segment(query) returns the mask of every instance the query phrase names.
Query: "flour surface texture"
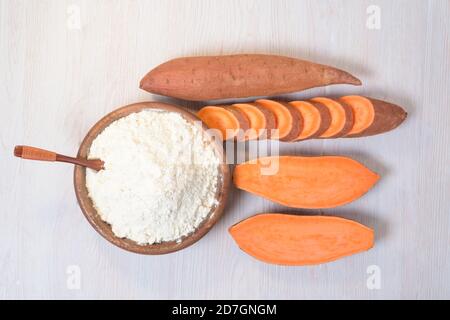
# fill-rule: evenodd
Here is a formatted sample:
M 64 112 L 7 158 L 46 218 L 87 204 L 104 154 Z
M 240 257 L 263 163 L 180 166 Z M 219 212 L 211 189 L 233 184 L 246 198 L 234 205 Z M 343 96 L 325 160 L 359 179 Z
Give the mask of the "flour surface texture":
M 215 196 L 218 186 L 220 160 L 215 152 L 214 147 L 208 137 L 203 135 L 201 128 L 187 121 L 178 113 L 155 110 L 147 110 L 131 114 L 112 123 L 99 134 L 93 142 L 89 154 L 89 159 L 100 158 L 105 162 L 105 169 L 98 172 L 88 169 L 86 173 L 86 183 L 89 195 L 101 218 L 110 224 L 115 235 L 122 238 L 128 238 L 140 244 L 149 244 L 177 240 L 195 230 L 210 212 L 216 204 Z

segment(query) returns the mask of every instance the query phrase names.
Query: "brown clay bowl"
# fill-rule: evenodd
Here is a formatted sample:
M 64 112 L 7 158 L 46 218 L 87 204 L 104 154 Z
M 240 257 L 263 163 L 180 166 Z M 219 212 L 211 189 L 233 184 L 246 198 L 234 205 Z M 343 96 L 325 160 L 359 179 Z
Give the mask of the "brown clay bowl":
M 86 174 L 86 168 L 79 166 L 75 166 L 74 175 L 74 181 L 75 191 L 80 208 L 89 222 L 98 233 L 111 243 L 123 249 L 140 254 L 154 255 L 170 253 L 187 247 L 193 244 L 205 235 L 219 219 L 223 213 L 230 184 L 231 177 L 229 167 L 226 163 L 222 143 L 215 141 L 215 148 L 217 153 L 222 160 L 222 162 L 218 169 L 219 180 L 218 190 L 216 194 L 218 205 L 212 209 L 210 213 L 194 232 L 183 237 L 178 241 L 165 242 L 149 245 L 141 245 L 131 240 L 115 236 L 110 225 L 101 219 L 88 195 L 85 178 Z M 98 134 L 102 132 L 108 125 L 122 117 L 147 109 L 156 109 L 179 113 L 187 120 L 192 122 L 201 120 L 188 110 L 170 104 L 155 102 L 143 102 L 126 106 L 118 109 L 110 113 L 104 117 L 92 127 L 82 142 L 78 152 L 78 157 L 87 158 L 91 144 Z M 207 127 L 203 123 L 203 129 L 207 135 L 206 131 Z

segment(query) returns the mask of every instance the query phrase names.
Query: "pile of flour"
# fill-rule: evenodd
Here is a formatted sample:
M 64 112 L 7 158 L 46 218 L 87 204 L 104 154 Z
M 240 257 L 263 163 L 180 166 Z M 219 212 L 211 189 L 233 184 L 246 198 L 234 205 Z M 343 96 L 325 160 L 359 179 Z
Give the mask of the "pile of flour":
M 110 224 L 115 236 L 128 238 L 140 244 L 149 244 L 177 240 L 195 230 L 217 203 L 215 197 L 218 186 L 219 167 L 220 161 L 210 140 L 202 134 L 201 128 L 189 122 L 177 113 L 157 110 L 147 110 L 131 114 L 112 123 L 93 141 L 89 154 L 89 159 L 100 158 L 105 162 L 105 169 L 98 172 L 88 169 L 86 173 L 86 183 L 90 198 L 102 219 Z

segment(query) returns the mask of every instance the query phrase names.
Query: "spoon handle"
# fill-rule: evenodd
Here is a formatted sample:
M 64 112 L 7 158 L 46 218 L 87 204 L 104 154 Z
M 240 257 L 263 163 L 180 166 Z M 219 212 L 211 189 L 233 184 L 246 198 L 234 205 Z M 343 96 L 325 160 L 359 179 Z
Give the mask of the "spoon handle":
M 21 158 L 26 159 L 44 161 L 56 161 L 57 155 L 55 152 L 53 152 L 42 149 L 29 146 L 16 146 L 14 149 L 14 155 Z
M 70 163 L 90 168 L 98 171 L 103 169 L 104 162 L 99 159 L 95 159 L 91 160 L 70 157 L 58 154 L 54 152 L 34 147 L 28 146 L 23 146 L 22 145 L 14 147 L 14 155 L 24 159 L 44 161 L 56 162 L 54 161 Z

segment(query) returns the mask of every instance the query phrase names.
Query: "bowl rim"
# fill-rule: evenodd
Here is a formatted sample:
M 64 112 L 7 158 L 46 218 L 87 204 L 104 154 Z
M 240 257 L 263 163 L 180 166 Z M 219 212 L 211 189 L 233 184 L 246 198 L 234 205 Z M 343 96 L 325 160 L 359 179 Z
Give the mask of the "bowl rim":
M 219 183 L 216 193 L 217 204 L 214 208 L 196 229 L 188 235 L 182 237 L 180 241 L 170 241 L 153 244 L 141 245 L 130 239 L 117 237 L 112 231 L 111 225 L 101 219 L 93 205 L 92 201 L 88 195 L 88 191 L 86 185 L 86 168 L 76 165 L 74 169 L 73 180 L 76 197 L 79 205 L 83 214 L 93 228 L 105 239 L 119 248 L 135 253 L 147 255 L 158 255 L 170 253 L 189 247 L 206 235 L 220 218 L 223 214 L 227 199 L 231 182 L 231 172 L 226 160 L 223 144 L 216 139 L 213 139 L 215 152 L 220 157 L 221 161 L 218 169 Z M 144 110 L 153 109 L 179 113 L 185 119 L 190 122 L 199 121 L 202 125 L 203 133 L 213 138 L 211 134 L 207 131 L 208 127 L 192 112 L 185 108 L 161 102 L 146 101 L 130 104 L 119 108 L 107 114 L 92 126 L 81 143 L 78 152 L 78 157 L 86 158 L 93 140 L 111 123 L 130 114 L 139 112 Z

